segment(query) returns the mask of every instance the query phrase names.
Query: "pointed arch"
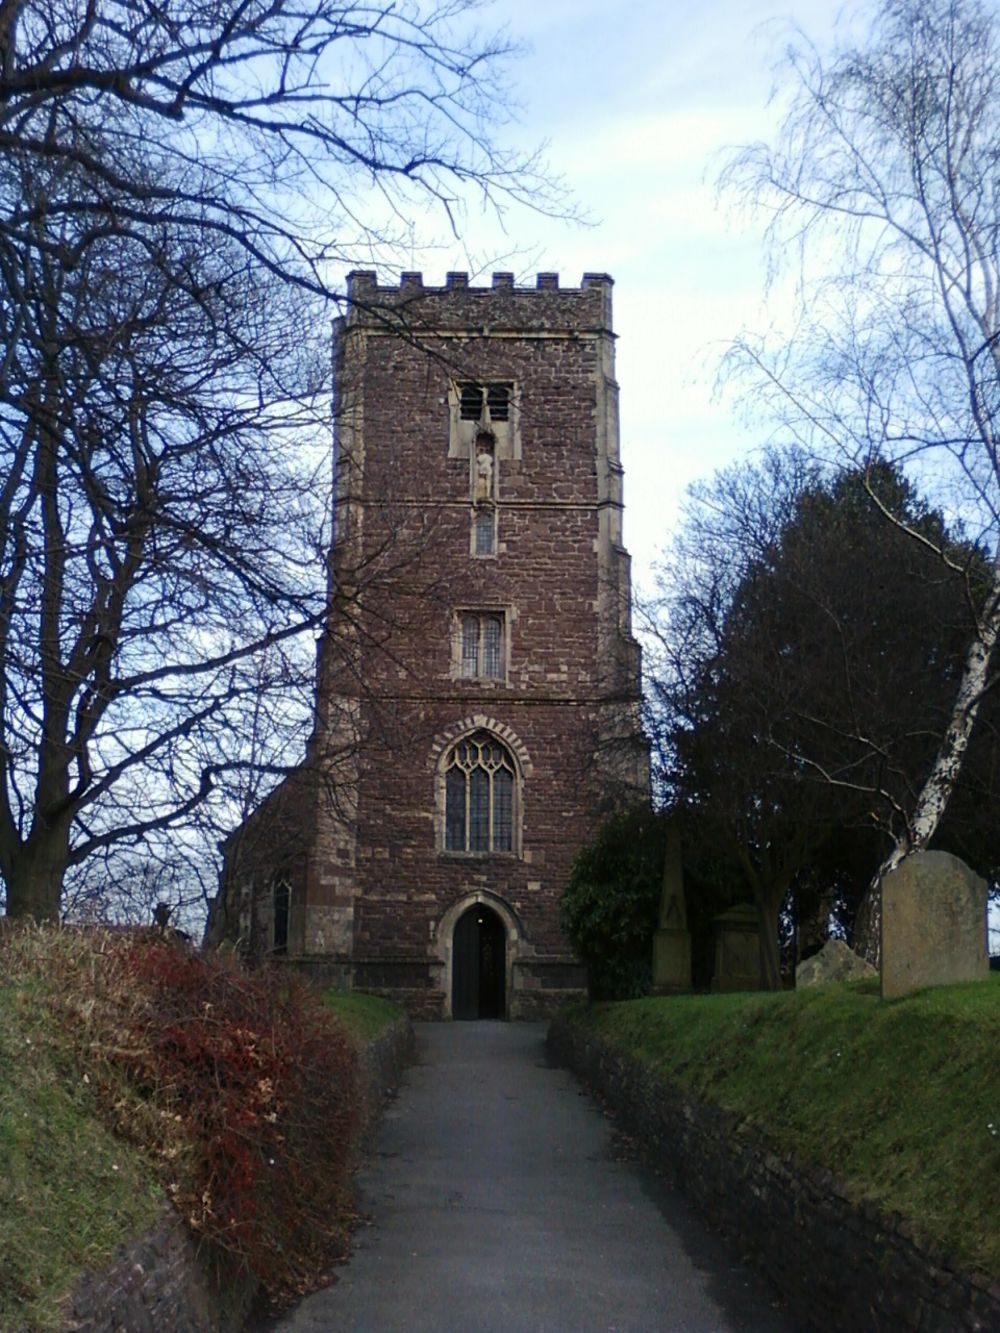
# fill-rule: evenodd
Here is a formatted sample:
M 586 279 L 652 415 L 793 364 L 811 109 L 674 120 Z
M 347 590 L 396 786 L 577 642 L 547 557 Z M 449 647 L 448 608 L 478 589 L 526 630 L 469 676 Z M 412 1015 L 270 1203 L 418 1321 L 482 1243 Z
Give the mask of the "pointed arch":
M 485 715 L 476 714 L 449 728 L 436 738 L 430 755 L 435 772 L 436 847 L 440 854 L 464 856 L 501 855 L 520 857 L 524 778 L 531 765 L 525 746 L 510 728 Z
M 444 1018 L 453 1019 L 454 967 L 454 938 L 457 924 L 470 909 L 478 905 L 490 908 L 500 920 L 506 934 L 504 991 L 504 1012 L 509 1014 L 515 968 L 525 946 L 523 925 L 516 911 L 499 895 L 488 890 L 470 888 L 463 892 L 445 911 L 436 926 L 432 943 L 432 948 L 443 969 Z
M 513 729 L 491 715 L 478 713 L 470 715 L 451 725 L 435 737 L 430 750 L 428 762 L 430 769 L 436 772 L 440 770 L 445 753 L 456 741 L 477 730 L 485 730 L 496 736 L 512 753 L 518 764 L 521 777 L 527 779 L 532 776 L 533 766 L 527 747 Z

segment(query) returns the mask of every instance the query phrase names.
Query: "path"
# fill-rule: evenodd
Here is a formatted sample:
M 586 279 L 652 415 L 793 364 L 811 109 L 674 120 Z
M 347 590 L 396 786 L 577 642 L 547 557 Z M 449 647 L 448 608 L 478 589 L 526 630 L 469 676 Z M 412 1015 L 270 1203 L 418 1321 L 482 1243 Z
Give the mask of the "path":
M 727 1256 L 677 1199 L 630 1162 L 615 1160 L 609 1123 L 566 1071 L 550 1067 L 544 1054 L 544 1024 L 470 1023 L 418 1024 L 418 1064 L 410 1070 L 380 1129 L 377 1159 L 362 1180 L 363 1205 L 373 1222 L 359 1232 L 357 1250 L 333 1287 L 308 1298 L 276 1327 L 283 1333 L 621 1333 L 795 1333 L 756 1280 Z

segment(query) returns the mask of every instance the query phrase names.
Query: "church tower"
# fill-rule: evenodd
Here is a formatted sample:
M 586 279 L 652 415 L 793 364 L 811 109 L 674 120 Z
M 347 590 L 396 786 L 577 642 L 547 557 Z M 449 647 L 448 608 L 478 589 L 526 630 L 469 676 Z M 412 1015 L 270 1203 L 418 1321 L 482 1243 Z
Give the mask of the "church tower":
M 305 765 L 254 815 L 229 863 L 242 905 L 243 933 L 331 981 L 391 996 L 419 1017 L 544 1017 L 585 988 L 585 975 L 559 928 L 559 902 L 573 859 L 607 812 L 626 803 L 648 800 L 648 751 L 640 727 L 639 651 L 630 631 L 630 564 L 622 543 L 622 488 L 609 276 L 587 273 L 579 288 L 561 288 L 556 274 L 540 274 L 532 288 L 515 287 L 512 274 L 494 273 L 491 287 L 470 286 L 466 274 L 449 273 L 445 287 L 424 287 L 420 273 L 403 274 L 399 286 L 381 287 L 372 273 L 356 271 L 349 279 L 349 311 L 336 328 L 336 511 L 328 624 L 320 652 L 315 730 Z

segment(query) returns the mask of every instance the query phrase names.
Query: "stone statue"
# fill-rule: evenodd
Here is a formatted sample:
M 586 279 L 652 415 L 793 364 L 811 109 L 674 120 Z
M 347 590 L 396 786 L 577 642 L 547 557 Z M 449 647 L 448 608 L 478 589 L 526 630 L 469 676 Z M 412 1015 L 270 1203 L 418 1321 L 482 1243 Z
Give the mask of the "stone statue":
M 493 476 L 494 462 L 492 441 L 479 439 L 476 444 L 474 496 L 475 501 L 484 501 L 493 499 Z

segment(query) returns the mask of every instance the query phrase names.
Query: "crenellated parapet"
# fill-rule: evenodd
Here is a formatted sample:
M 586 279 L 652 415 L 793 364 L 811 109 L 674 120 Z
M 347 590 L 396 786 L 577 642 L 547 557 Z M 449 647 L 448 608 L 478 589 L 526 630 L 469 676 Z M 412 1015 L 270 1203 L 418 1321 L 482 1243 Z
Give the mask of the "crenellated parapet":
M 346 325 L 395 331 L 403 321 L 427 332 L 448 330 L 469 335 L 491 336 L 511 332 L 571 336 L 573 332 L 612 335 L 612 279 L 608 274 L 584 273 L 580 287 L 561 287 L 558 273 L 537 273 L 534 286 L 517 285 L 513 272 L 495 272 L 489 285 L 470 284 L 468 273 L 448 272 L 444 286 L 425 285 L 421 272 L 402 272 L 399 284 L 379 286 L 376 273 L 359 269 L 348 274 Z

